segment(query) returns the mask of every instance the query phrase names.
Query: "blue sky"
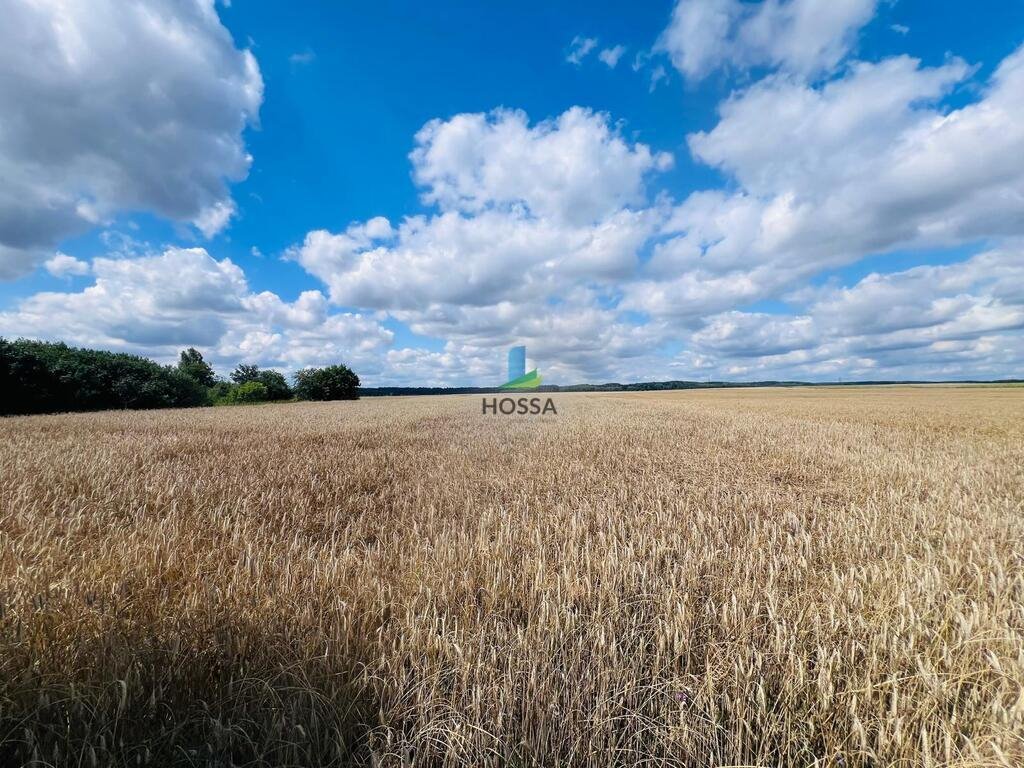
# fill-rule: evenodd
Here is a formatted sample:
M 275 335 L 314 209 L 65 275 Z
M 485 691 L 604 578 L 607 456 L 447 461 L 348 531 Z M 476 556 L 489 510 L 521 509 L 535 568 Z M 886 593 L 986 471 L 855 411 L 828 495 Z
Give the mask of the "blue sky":
M 51 338 L 172 360 L 183 345 L 196 345 L 224 372 L 241 360 L 284 370 L 345 359 L 371 384 L 489 384 L 500 378 L 507 345 L 524 342 L 548 382 L 668 379 L 988 378 L 1022 374 L 1024 312 L 1024 132 L 1024 4 L 849 0 L 689 0 L 644 3 L 310 3 L 282 9 L 275 3 L 144 2 L 132 11 L 115 2 L 32 4 L 16 0 L 0 73 L 0 175 L 14 181 L 0 197 L 0 335 Z

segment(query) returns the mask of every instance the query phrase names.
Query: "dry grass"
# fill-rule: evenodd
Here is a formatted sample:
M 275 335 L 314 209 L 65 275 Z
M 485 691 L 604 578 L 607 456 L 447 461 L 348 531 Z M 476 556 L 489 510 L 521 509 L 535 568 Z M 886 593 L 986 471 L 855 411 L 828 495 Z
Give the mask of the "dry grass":
M 0 763 L 70 765 L 614 765 L 1024 765 L 1024 389 L 939 387 L 720 391 L 639 395 L 559 395 L 557 418 L 481 416 L 478 396 L 21 418 L 0 420 Z

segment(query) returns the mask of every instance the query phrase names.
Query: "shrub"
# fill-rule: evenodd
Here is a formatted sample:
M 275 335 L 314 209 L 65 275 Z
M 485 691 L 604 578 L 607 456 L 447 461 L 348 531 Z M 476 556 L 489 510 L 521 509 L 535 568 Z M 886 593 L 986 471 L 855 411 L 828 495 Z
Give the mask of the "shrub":
M 209 390 L 209 394 L 212 401 L 215 405 L 225 404 L 230 393 L 234 385 L 227 381 L 217 380 Z
M 261 371 L 257 365 L 239 364 L 231 374 L 231 379 L 237 384 L 244 384 L 250 382 L 259 382 L 267 388 L 267 400 L 283 400 L 290 399 L 293 395 L 291 388 L 282 374 L 271 370 Z
M 295 376 L 295 394 L 299 399 L 308 400 L 329 400 L 358 399 L 359 395 L 358 389 L 360 382 L 358 376 L 345 365 L 332 365 L 321 369 L 309 368 L 298 371 Z
M 248 404 L 268 401 L 268 392 L 266 386 L 257 381 L 248 381 L 244 383 L 235 385 L 231 387 L 223 401 L 228 404 Z

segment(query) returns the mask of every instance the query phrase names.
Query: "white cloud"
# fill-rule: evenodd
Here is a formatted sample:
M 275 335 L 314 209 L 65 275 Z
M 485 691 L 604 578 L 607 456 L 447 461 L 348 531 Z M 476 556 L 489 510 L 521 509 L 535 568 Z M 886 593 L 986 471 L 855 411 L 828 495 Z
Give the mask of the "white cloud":
M 844 185 L 860 174 L 864 165 L 888 165 L 920 147 L 926 137 L 913 132 L 940 129 L 941 114 L 933 105 L 971 72 L 965 63 L 955 58 L 939 68 L 922 68 L 919 61 L 902 55 L 876 64 L 856 63 L 847 75 L 816 88 L 782 77 L 769 77 L 720 105 L 720 120 L 713 130 L 690 135 L 689 146 L 697 159 L 731 173 L 753 194 L 775 194 L 786 190 L 806 196 Z M 877 161 L 879 153 L 885 155 L 882 164 Z
M 645 177 L 671 163 L 671 156 L 653 153 L 645 145 L 628 143 L 609 123 L 607 116 L 573 107 L 557 119 L 530 126 L 522 112 L 458 115 L 447 121 L 433 121 L 417 134 L 417 148 L 411 153 L 415 179 L 424 188 L 423 199 L 441 208 L 437 215 L 408 217 L 396 229 L 383 217 L 353 225 L 340 234 L 314 230 L 288 255 L 329 286 L 332 302 L 343 305 L 407 311 L 433 305 L 481 306 L 506 301 L 541 303 L 580 283 L 608 283 L 629 278 L 638 265 L 638 251 L 654 230 L 662 214 L 657 210 L 636 210 L 646 205 Z
M 305 291 L 293 302 L 286 302 L 272 292 L 252 293 L 242 270 L 228 259 L 215 260 L 202 248 L 170 248 L 161 253 L 135 258 L 97 258 L 93 260 L 94 283 L 78 292 L 41 292 L 28 297 L 0 315 L 0 325 L 7 336 L 60 340 L 71 344 L 143 354 L 172 363 L 183 346 L 196 346 L 224 373 L 241 360 L 291 370 L 307 365 L 344 361 L 371 372 L 379 368 L 377 360 L 392 340 L 392 334 L 372 318 L 356 313 L 330 313 L 326 298 L 318 291 Z
M 525 206 L 533 215 L 574 223 L 592 222 L 625 206 L 644 202 L 644 175 L 671 166 L 672 155 L 652 152 L 645 144 L 629 144 L 610 123 L 608 116 L 575 106 L 556 118 L 530 126 L 523 111 L 498 110 L 489 114 L 459 114 L 447 121 L 433 120 L 418 132 L 411 157 L 416 182 L 424 188 L 423 202 L 436 204 L 445 211 L 479 212 L 488 208 Z
M 60 277 L 81 276 L 87 274 L 91 270 L 88 263 L 63 253 L 59 252 L 46 261 L 44 265 L 47 272 L 56 277 Z
M 498 302 L 487 306 L 432 305 L 424 311 L 395 311 L 394 316 L 419 334 L 448 338 L 445 353 L 453 382 L 474 381 L 481 384 L 502 383 L 505 371 L 505 351 L 511 344 L 526 344 L 532 365 L 538 365 L 546 381 L 566 383 L 584 381 L 633 380 L 644 371 L 658 370 L 652 352 L 665 338 L 665 328 L 658 324 L 640 325 L 626 321 L 613 309 L 603 307 L 596 292 L 575 288 L 554 306 L 545 302 Z M 404 352 L 401 359 L 418 362 L 419 356 Z M 420 377 L 429 375 L 429 369 L 419 368 Z M 460 364 L 465 372 L 459 376 Z
M 694 348 L 721 370 L 743 371 L 744 375 L 815 370 L 833 378 L 837 372 L 876 378 L 895 377 L 962 377 L 965 372 L 976 376 L 1005 377 L 1019 374 L 1024 357 L 1024 245 L 1016 242 L 958 263 L 939 266 L 922 266 L 887 274 L 873 273 L 849 288 L 823 288 L 817 292 L 801 315 L 783 315 L 730 311 L 711 317 L 692 338 Z
M 343 305 L 389 309 L 408 309 L 436 302 L 461 305 L 482 305 L 504 300 L 524 300 L 557 295 L 562 289 L 579 281 L 611 281 L 628 278 L 638 265 L 637 252 L 657 226 L 655 213 L 620 210 L 598 223 L 575 226 L 514 211 L 488 210 L 471 216 L 451 211 L 435 216 L 406 218 L 391 240 L 361 240 L 362 225 L 355 225 L 340 235 L 321 230 L 309 233 L 302 245 L 292 250 L 290 256 L 327 285 L 333 302 Z
M 620 59 L 627 50 L 625 46 L 621 45 L 615 45 L 614 47 L 602 49 L 599 53 L 598 58 L 610 68 L 614 69 L 617 65 Z
M 413 386 L 465 386 L 472 381 L 497 381 L 502 373 L 495 355 L 478 356 L 475 351 L 459 349 L 453 344 L 448 344 L 443 352 L 419 348 L 392 349 L 386 353 L 386 365 L 391 374 L 391 380 Z
M 1024 48 L 1005 59 L 975 102 L 948 112 L 936 106 L 941 97 L 968 75 L 971 69 L 957 59 L 935 68 L 922 68 L 918 62 L 903 56 L 874 64 L 856 64 L 845 77 L 815 88 L 782 76 L 769 77 L 723 104 L 721 122 L 712 130 L 689 137 L 694 156 L 726 172 L 739 183 L 737 192 L 710 191 L 693 194 L 670 215 L 646 271 L 650 281 L 627 286 L 625 306 L 665 316 L 689 317 L 772 296 L 814 274 L 897 248 L 948 247 L 985 238 L 1024 235 L 1024 102 L 1018 97 L 1024 87 Z
M 241 312 L 246 286 L 242 271 L 229 260 L 215 261 L 202 249 L 170 249 L 159 255 L 136 259 L 93 259 L 94 283 L 81 291 L 70 293 L 48 292 L 38 293 L 20 302 L 14 310 L 1 314 L 3 328 L 13 335 L 62 339 L 74 343 L 103 348 L 147 348 L 158 346 L 188 344 L 211 345 L 223 334 L 229 316 Z
M 215 260 L 202 248 L 170 248 L 161 253 L 133 258 L 95 258 L 92 284 L 77 292 L 40 292 L 0 313 L 0 325 L 8 336 L 60 340 L 71 344 L 143 354 L 173 364 L 181 348 L 195 345 L 223 375 L 242 361 L 291 372 L 305 366 L 343 361 L 353 366 L 366 384 L 496 384 L 504 372 L 503 346 L 525 342 L 549 380 L 575 381 L 592 376 L 629 379 L 644 361 L 643 355 L 662 338 L 663 331 L 655 326 L 641 327 L 623 322 L 615 311 L 601 306 L 596 292 L 571 289 L 556 307 L 546 307 L 544 298 L 477 306 L 438 303 L 393 314 L 419 334 L 451 336 L 443 352 L 393 347 L 393 333 L 371 314 L 333 311 L 320 291 L 305 291 L 292 303 L 269 291 L 252 293 L 241 269 L 228 259 Z
M 4 129 L 0 134 L 0 278 L 15 278 L 43 259 L 61 239 L 91 227 L 121 211 L 146 210 L 176 221 L 194 222 L 209 236 L 224 226 L 233 208 L 227 183 L 245 177 L 251 162 L 240 135 L 246 124 L 255 120 L 262 99 L 263 85 L 255 58 L 247 51 L 237 49 L 209 0 L 148 0 L 126 4 L 108 0 L 40 1 L 16 0 L 6 5 L 0 33 L 0 101 L 4 106 Z
M 193 223 L 206 238 L 210 238 L 225 229 L 230 219 L 236 212 L 236 207 L 233 201 L 229 200 L 219 201 L 201 210 L 197 216 L 193 219 Z
M 623 320 L 612 306 L 617 285 L 629 280 L 639 267 L 639 252 L 664 218 L 660 206 L 651 207 L 645 191 L 645 178 L 671 164 L 671 157 L 624 139 L 606 116 L 574 107 L 555 120 L 530 125 L 522 112 L 499 111 L 486 115 L 458 115 L 447 121 L 432 121 L 418 135 L 411 161 L 425 201 L 438 207 L 437 213 L 408 217 L 396 226 L 382 218 L 354 224 L 338 234 L 318 229 L 287 254 L 326 284 L 333 304 L 383 310 L 421 335 L 446 339 L 456 346 L 449 350 L 473 370 L 482 370 L 480 360 L 498 361 L 495 350 L 520 339 L 545 363 L 549 374 L 581 377 L 615 370 L 616 361 L 634 356 L 632 345 L 642 338 L 641 350 L 651 349 L 656 329 Z
M 566 61 L 575 65 L 580 65 L 585 57 L 597 46 L 598 42 L 597 38 L 592 38 L 580 36 L 576 36 L 571 43 L 569 52 L 566 56 Z
M 838 64 L 855 44 L 857 32 L 874 16 L 877 0 L 770 0 L 760 3 L 751 3 L 740 0 L 678 0 L 669 25 L 662 34 L 657 47 L 669 55 L 675 67 L 689 79 L 698 80 L 723 67 L 745 70 L 756 67 L 771 67 L 806 76 L 827 72 Z

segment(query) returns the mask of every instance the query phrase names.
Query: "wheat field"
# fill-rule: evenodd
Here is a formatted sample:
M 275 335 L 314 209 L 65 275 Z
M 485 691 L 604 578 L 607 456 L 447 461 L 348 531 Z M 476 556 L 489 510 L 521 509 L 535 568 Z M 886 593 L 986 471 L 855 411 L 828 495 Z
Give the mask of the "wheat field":
M 935 386 L 554 395 L 558 416 L 484 416 L 477 396 L 363 399 L 357 402 L 24 417 L 0 419 L 0 765 L 434 766 L 1021 766 L 1024 757 L 1024 388 Z

